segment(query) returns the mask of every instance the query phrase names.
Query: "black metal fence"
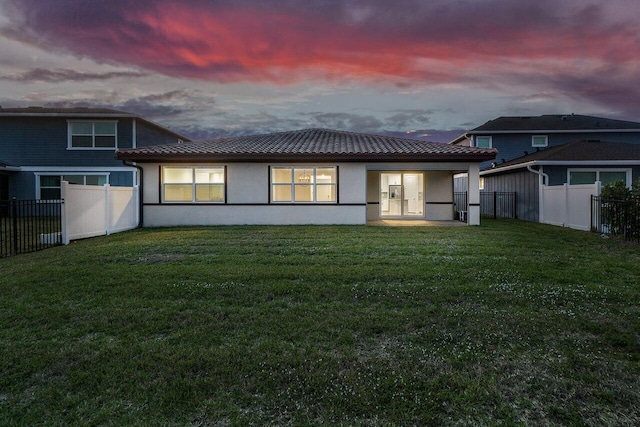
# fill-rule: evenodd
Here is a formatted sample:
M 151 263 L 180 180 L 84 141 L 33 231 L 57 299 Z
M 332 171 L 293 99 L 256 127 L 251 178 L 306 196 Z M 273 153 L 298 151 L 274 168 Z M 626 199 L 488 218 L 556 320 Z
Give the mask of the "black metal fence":
M 0 257 L 4 257 L 32 252 L 61 244 L 61 233 L 62 229 L 61 216 L 62 200 L 19 200 L 13 199 L 8 201 L 0 201 Z
M 517 198 L 515 192 L 486 192 L 480 191 L 480 214 L 486 216 L 491 216 L 494 218 L 517 218 Z M 454 192 L 454 198 L 455 210 L 458 212 L 467 210 L 467 204 L 468 196 L 467 192 Z
M 591 201 L 592 229 L 600 233 L 612 236 L 618 236 L 630 241 L 640 242 L 640 197 L 623 200 L 604 198 L 600 196 L 592 196 Z

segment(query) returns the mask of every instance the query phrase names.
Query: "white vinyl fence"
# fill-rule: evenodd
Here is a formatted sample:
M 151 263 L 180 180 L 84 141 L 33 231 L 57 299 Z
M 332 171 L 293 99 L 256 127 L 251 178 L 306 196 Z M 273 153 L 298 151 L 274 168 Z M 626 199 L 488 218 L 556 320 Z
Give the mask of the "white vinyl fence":
M 599 195 L 600 191 L 600 182 L 594 184 L 582 185 L 570 185 L 566 184 L 557 186 L 542 186 L 541 203 L 541 222 L 548 224 L 587 231 L 591 230 L 591 195 Z
M 112 187 L 108 184 L 103 186 L 77 185 L 68 183 L 63 181 L 61 185 L 61 194 L 64 201 L 62 208 L 62 243 L 67 244 L 72 240 L 111 234 L 136 228 L 139 222 L 138 199 L 138 187 Z

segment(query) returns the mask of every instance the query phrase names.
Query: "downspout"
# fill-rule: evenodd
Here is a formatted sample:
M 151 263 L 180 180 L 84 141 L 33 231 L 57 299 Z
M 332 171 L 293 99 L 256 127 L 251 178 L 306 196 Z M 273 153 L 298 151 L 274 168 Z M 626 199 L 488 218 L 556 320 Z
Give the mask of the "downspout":
M 132 162 L 123 159 L 123 163 L 125 166 L 134 167 L 139 171 L 138 199 L 139 211 L 139 219 L 137 228 L 143 228 L 143 168 Z
M 544 224 L 544 193 L 543 188 L 545 184 L 548 185 L 549 180 L 549 176 L 545 173 L 539 170 L 533 169 L 532 165 L 528 165 L 527 170 L 539 176 L 539 222 Z

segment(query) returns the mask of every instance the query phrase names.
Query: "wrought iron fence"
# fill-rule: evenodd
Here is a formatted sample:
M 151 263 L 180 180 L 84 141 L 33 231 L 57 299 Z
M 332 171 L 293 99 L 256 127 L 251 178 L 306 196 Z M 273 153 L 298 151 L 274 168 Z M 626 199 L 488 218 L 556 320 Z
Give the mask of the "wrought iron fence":
M 0 257 L 4 257 L 37 251 L 61 244 L 61 233 L 62 229 L 61 216 L 62 200 L 19 200 L 13 199 L 6 201 L 0 201 Z
M 593 230 L 606 235 L 623 237 L 626 240 L 640 242 L 640 196 L 625 200 L 606 198 L 599 196 L 592 196 L 591 213 L 592 218 L 591 222 Z
M 486 192 L 480 191 L 480 215 L 491 216 L 494 218 L 517 218 L 517 197 L 515 192 Z M 455 209 L 458 214 L 463 211 L 466 212 L 467 208 L 468 192 L 454 192 L 454 199 Z

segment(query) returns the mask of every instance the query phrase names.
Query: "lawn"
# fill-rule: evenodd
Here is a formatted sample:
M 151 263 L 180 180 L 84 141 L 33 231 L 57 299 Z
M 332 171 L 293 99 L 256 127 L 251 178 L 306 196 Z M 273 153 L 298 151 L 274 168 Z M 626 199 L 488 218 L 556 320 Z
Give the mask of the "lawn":
M 0 425 L 67 424 L 105 425 L 466 425 L 640 425 L 640 247 L 589 233 L 517 221 L 485 220 L 480 227 L 224 227 L 138 230 L 0 260 Z

